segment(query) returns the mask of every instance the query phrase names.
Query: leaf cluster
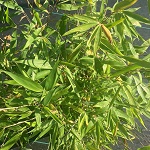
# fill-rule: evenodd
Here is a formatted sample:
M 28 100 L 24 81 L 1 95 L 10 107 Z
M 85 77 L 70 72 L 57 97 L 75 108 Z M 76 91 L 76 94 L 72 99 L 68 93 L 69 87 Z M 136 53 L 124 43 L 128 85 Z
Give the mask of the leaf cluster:
M 0 121 L 0 138 L 1 150 L 7 150 L 13 147 L 18 146 L 24 148 L 27 143 L 33 142 L 45 137 L 49 138 L 48 150 L 88 150 L 111 149 L 111 144 L 117 144 L 118 140 L 122 139 L 124 141 L 133 140 L 136 136 L 131 132 L 138 127 L 136 119 L 145 127 L 142 115 L 150 117 L 150 87 L 149 83 L 150 67 L 150 54 L 147 54 L 147 50 L 150 44 L 150 40 L 146 40 L 136 31 L 136 25 L 140 26 L 144 24 L 150 25 L 150 20 L 139 15 L 134 12 L 138 9 L 129 8 L 138 0 L 123 0 L 120 2 L 116 2 L 112 8 L 108 7 L 108 0 L 78 0 L 52 1 L 44 0 L 43 3 L 38 0 L 34 0 L 34 5 L 27 0 L 29 13 L 14 0 L 0 0 L 1 8 L 0 12 L 2 27 L 0 27 L 0 32 L 7 35 L 1 38 L 0 65 Z M 14 18 L 19 15 L 18 23 L 14 22 Z M 135 45 L 137 39 L 141 45 Z M 61 17 L 59 19 L 55 18 L 57 14 Z M 100 9 L 96 9 L 99 3 Z

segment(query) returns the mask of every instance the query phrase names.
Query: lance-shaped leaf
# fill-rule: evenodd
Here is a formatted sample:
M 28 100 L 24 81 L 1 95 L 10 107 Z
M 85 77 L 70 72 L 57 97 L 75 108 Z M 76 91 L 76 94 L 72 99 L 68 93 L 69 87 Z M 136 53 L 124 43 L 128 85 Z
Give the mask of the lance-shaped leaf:
M 111 77 L 116 77 L 131 71 L 133 71 L 141 68 L 141 66 L 135 65 L 131 65 L 129 66 L 122 68 L 124 69 L 118 70 L 111 75 Z
M 45 85 L 45 89 L 48 91 L 48 90 L 52 89 L 52 88 L 56 82 L 58 75 L 57 77 L 57 72 L 58 62 L 56 62 L 53 68 L 47 78 L 46 81 Z
M 36 122 L 38 127 L 41 127 L 41 117 L 40 110 L 36 108 L 35 110 L 35 114 Z
M 96 34 L 98 29 L 99 29 L 99 25 L 98 24 L 92 32 L 87 42 L 87 46 L 90 47 L 91 45 L 92 40 L 94 39 L 95 35 Z
M 98 27 L 97 31 L 95 35 L 94 46 L 94 53 L 96 57 L 96 55 L 97 51 L 100 45 L 101 35 L 101 27 L 99 25 L 99 29 Z
M 52 120 L 47 123 L 48 125 L 48 127 L 46 128 L 41 128 L 43 129 L 35 140 L 36 141 L 41 138 L 47 133 L 49 132 L 52 127 Z
M 70 30 L 64 34 L 62 35 L 64 36 L 77 32 L 81 32 L 86 31 L 93 27 L 97 25 L 96 23 L 87 23 L 89 24 L 84 24 L 74 28 Z
M 129 91 L 129 86 L 123 86 L 123 90 L 125 93 L 128 99 L 129 104 L 132 105 L 136 105 L 135 100 L 130 90 Z
M 20 138 L 22 134 L 22 133 L 22 132 L 15 135 L 3 145 L 0 149 L 3 150 L 9 150 Z
M 70 55 L 69 58 L 69 62 L 72 63 L 77 57 L 80 51 L 81 51 L 82 43 L 80 43 L 73 51 Z
M 45 106 L 50 103 L 50 102 L 52 98 L 52 96 L 55 90 L 53 89 L 49 91 L 45 97 L 43 103 Z
M 105 25 L 108 29 L 109 29 L 116 26 L 124 21 L 124 18 L 119 18 L 121 19 L 117 20 L 116 21 Z M 116 18 L 115 17 L 115 19 L 116 19 Z
M 49 114 L 53 119 L 54 120 L 58 123 L 62 125 L 63 124 L 62 120 L 61 120 L 56 116 L 58 115 L 53 114 L 53 113 L 48 107 L 44 107 L 44 108 Z
M 38 60 L 34 59 L 30 59 L 28 60 L 24 60 L 14 61 L 17 63 L 21 63 L 29 66 L 34 68 L 45 69 L 52 69 L 51 65 L 45 60 Z
M 130 7 L 138 1 L 136 0 L 124 0 L 122 1 L 117 3 L 114 8 L 114 11 L 118 11 L 126 9 Z
M 150 24 L 150 20 L 147 18 L 145 18 L 142 16 L 129 11 L 124 11 L 123 13 L 129 17 L 130 17 L 138 21 L 146 24 Z
M 15 74 L 11 72 L 5 71 L 1 71 L 7 74 L 8 75 L 20 85 L 30 90 L 37 92 L 42 92 L 43 91 L 43 87 L 38 83 L 32 80 L 31 79 L 18 74 Z
M 150 62 L 147 62 L 147 61 L 135 58 L 126 56 L 122 56 L 124 59 L 135 64 L 145 68 L 150 68 Z
M 84 23 L 96 23 L 96 25 L 98 21 L 88 16 L 82 15 L 78 15 L 76 14 L 70 17 L 71 18 L 72 18 Z
M 57 8 L 63 10 L 71 11 L 76 10 L 78 10 L 79 6 L 70 4 L 61 4 L 61 3 L 57 5 Z

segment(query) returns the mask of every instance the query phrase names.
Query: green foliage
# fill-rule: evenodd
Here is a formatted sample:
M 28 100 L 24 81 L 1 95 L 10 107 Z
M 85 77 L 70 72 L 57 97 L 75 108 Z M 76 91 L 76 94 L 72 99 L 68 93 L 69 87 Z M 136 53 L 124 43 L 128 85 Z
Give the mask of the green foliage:
M 100 8 L 97 12 L 96 7 L 97 0 L 79 0 L 69 1 L 69 0 L 57 2 L 53 1 L 51 3 L 47 0 L 42 3 L 38 0 L 34 0 L 35 7 L 28 2 L 30 15 L 20 6 L 13 0 L 6 1 L 0 0 L 1 8 L 0 12 L 2 27 L 0 27 L 0 32 L 5 35 L 5 31 L 9 31 L 9 35 L 2 37 L 2 41 L 0 55 L 0 86 L 0 142 L 2 150 L 7 150 L 14 146 L 18 146 L 25 148 L 26 144 L 40 139 L 44 137 L 49 137 L 49 150 L 88 150 L 111 149 L 111 144 L 117 144 L 119 139 L 125 140 L 132 140 L 135 138 L 132 130 L 137 128 L 136 117 L 144 127 L 145 125 L 141 115 L 144 115 L 150 118 L 150 87 L 149 83 L 144 81 L 149 81 L 150 67 L 150 55 L 145 55 L 150 44 L 149 40 L 145 40 L 136 30 L 134 23 L 139 24 L 141 23 L 149 25 L 150 20 L 139 15 L 129 8 L 138 0 L 130 0 L 118 2 L 111 8 L 107 6 L 107 0 L 99 0 Z M 62 13 L 60 17 L 57 21 L 52 20 L 56 9 Z M 17 24 L 13 22 L 14 18 L 20 14 L 20 19 Z M 143 44 L 139 45 L 135 45 L 135 40 L 139 40 Z

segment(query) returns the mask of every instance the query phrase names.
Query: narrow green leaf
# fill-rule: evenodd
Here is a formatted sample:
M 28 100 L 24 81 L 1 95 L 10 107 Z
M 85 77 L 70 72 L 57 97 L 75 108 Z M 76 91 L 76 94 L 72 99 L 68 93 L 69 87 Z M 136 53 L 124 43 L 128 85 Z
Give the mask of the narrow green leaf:
M 98 21 L 88 16 L 81 14 L 83 15 L 79 15 L 75 14 L 76 15 L 71 16 L 71 18 L 76 19 L 78 21 L 85 23 L 97 23 Z
M 141 40 L 140 40 L 145 41 L 142 36 L 136 30 L 135 26 L 133 25 L 133 23 L 130 21 L 130 19 L 125 15 L 125 20 L 124 20 L 124 23 L 125 25 L 124 25 L 125 30 L 127 31 L 125 33 L 132 39 L 133 38 L 133 35 Z M 132 34 L 134 34 L 132 35 Z
M 81 114 L 84 113 L 85 113 L 85 111 L 78 107 L 71 105 L 68 106 L 70 107 L 77 112 Z
M 123 138 L 128 139 L 129 139 L 129 136 L 127 131 L 123 125 L 122 124 L 118 124 L 118 127 L 121 135 L 123 135 Z
M 112 77 L 116 77 L 131 71 L 132 71 L 142 68 L 140 66 L 136 65 L 132 65 L 128 66 L 123 68 L 124 69 L 118 70 L 114 73 L 110 76 Z
M 54 120 L 58 123 L 62 125 L 63 124 L 61 120 L 56 116 L 58 115 L 53 114 L 49 108 L 48 107 L 44 107 L 44 108 Z
M 97 145 L 99 145 L 101 135 L 100 130 L 100 125 L 98 121 L 96 123 L 96 133 Z
M 20 138 L 22 134 L 22 132 L 19 133 L 15 135 L 4 144 L 0 149 L 3 150 L 9 150 Z
M 58 63 L 60 62 L 57 61 L 54 66 L 50 73 L 46 79 L 45 88 L 47 91 L 51 89 L 52 89 L 56 82 L 58 76 L 57 75 L 57 71 Z
M 130 117 L 126 114 L 127 113 L 122 110 L 115 108 L 114 107 L 114 111 L 118 117 L 123 118 L 127 121 L 131 122 L 130 121 Z
M 150 62 L 148 62 L 144 60 L 139 59 L 127 56 L 122 56 L 122 58 L 126 59 L 126 60 L 135 64 L 136 65 L 146 68 L 150 68 Z
M 104 60 L 103 63 L 110 64 L 113 68 L 113 66 L 116 67 L 121 67 L 121 68 L 126 66 L 125 60 L 124 59 L 119 57 L 115 54 L 108 53 L 108 57 L 105 62 Z
M 35 17 L 38 24 L 38 25 L 42 26 L 41 18 L 39 13 L 34 10 L 36 9 L 33 9 L 33 11 L 34 17 Z
M 104 14 L 105 16 L 105 2 L 106 1 L 102 0 L 99 12 L 100 12 L 100 16 L 99 14 L 101 20 L 103 17 Z
M 75 138 L 74 137 L 71 147 L 72 150 L 79 150 L 77 146 L 77 143 Z
M 29 66 L 34 68 L 43 69 L 52 69 L 51 65 L 45 60 L 38 60 L 34 59 L 30 59 L 28 60 L 24 60 L 14 61 L 17 63 L 21 63 Z
M 52 96 L 52 101 L 58 100 L 61 96 L 66 95 L 69 91 L 70 86 L 71 88 L 71 85 L 67 87 L 58 91 L 59 92 L 55 92 L 57 93 Z
M 77 66 L 71 63 L 63 61 L 60 61 L 60 64 L 63 65 L 67 66 L 68 67 L 73 68 L 77 67 Z
M 5 129 L 4 128 L 0 130 L 0 140 L 2 138 L 5 132 Z
M 150 24 L 150 20 L 147 18 L 145 18 L 142 16 L 129 11 L 124 11 L 123 13 L 128 16 L 138 21 L 146 24 Z
M 123 89 L 128 99 L 129 104 L 134 106 L 135 105 L 136 105 L 134 98 L 131 93 L 127 86 L 123 86 Z
M 86 56 L 85 56 L 81 58 L 80 61 L 83 65 L 91 65 L 89 66 L 93 65 L 94 61 L 94 59 L 90 57 Z
M 64 36 L 77 32 L 81 32 L 86 31 L 93 27 L 97 25 L 96 23 L 90 23 L 86 24 L 83 24 L 70 30 L 64 34 L 62 35 Z
M 86 114 L 82 115 L 81 116 L 78 120 L 79 121 L 78 126 L 78 131 L 80 131 L 85 121 L 85 118 Z
M 122 1 L 117 3 L 114 8 L 114 11 L 118 11 L 126 9 L 130 7 L 138 1 L 136 0 L 124 0 Z
M 13 85 L 19 85 L 16 81 L 12 80 L 6 80 L 2 83 Z
M 24 46 L 23 50 L 24 50 L 30 46 L 31 46 L 31 45 L 35 40 L 35 38 L 31 35 L 30 34 L 27 38 L 27 41 L 25 45 Z
M 124 18 L 122 18 L 120 19 L 115 21 L 115 22 L 104 25 L 109 29 L 111 29 L 111 28 L 116 26 L 120 24 L 124 21 Z
M 45 97 L 43 102 L 44 106 L 48 105 L 51 101 L 53 93 L 54 93 L 54 89 L 53 89 L 48 92 L 48 93 Z
M 137 90 L 143 101 L 146 102 L 145 96 L 143 90 L 141 86 L 141 82 L 140 81 L 137 77 L 133 76 L 133 78 L 134 78 Z
M 95 36 L 95 34 L 96 34 L 99 27 L 99 25 L 97 25 L 91 34 L 87 42 L 87 46 L 89 47 L 93 44 L 91 43 Z
M 55 145 L 58 135 L 58 125 L 56 124 L 53 129 L 53 131 L 51 143 L 51 150 L 54 150 L 55 149 Z
M 95 127 L 94 123 L 91 121 L 88 123 L 88 125 L 85 132 L 87 133 L 94 129 Z
M 97 73 L 102 74 L 103 70 L 103 63 L 101 59 L 96 57 L 94 59 L 94 68 Z
M 80 142 L 82 139 L 82 138 L 78 132 L 76 131 L 74 130 L 76 129 L 72 129 L 71 132 Z
M 116 99 L 117 99 L 117 95 L 118 96 L 121 89 L 121 85 L 117 90 L 116 93 L 111 101 L 109 105 L 109 108 L 111 108 L 111 107 Z
M 41 131 L 37 138 L 34 140 L 36 141 L 41 138 L 46 134 L 49 132 L 52 127 L 52 120 L 47 124 L 49 124 L 47 128 L 45 128 L 47 129 L 43 128 L 43 131 Z
M 101 37 L 101 27 L 99 25 L 99 28 L 98 28 L 96 33 L 95 34 L 94 47 L 94 54 L 96 57 L 97 53 L 98 48 L 99 49 Z
M 107 40 L 103 38 L 101 38 L 101 44 L 100 45 L 101 49 L 109 52 L 115 54 L 115 53 L 121 55 L 122 56 L 123 55 L 119 49 L 112 44 Z
M 137 118 L 139 121 L 143 126 L 144 127 L 146 128 L 145 124 L 141 116 L 141 112 L 135 109 L 133 109 L 133 113 Z
M 42 79 L 40 78 L 45 78 L 46 76 L 50 74 L 50 70 L 45 70 L 38 72 L 35 77 L 35 80 Z
M 115 30 L 117 34 L 119 35 L 120 41 L 122 41 L 122 39 L 124 39 L 125 35 L 124 35 L 124 24 L 121 22 L 115 26 Z M 119 14 L 119 13 L 115 14 L 115 20 L 117 20 L 116 23 L 119 19 L 121 20 L 123 19 L 124 20 L 124 18 L 122 18 L 122 14 Z M 121 19 L 120 18 L 121 18 Z
M 78 10 L 79 6 L 74 5 L 70 4 L 58 4 L 57 7 L 59 9 L 69 11 Z
M 35 109 L 35 114 L 36 122 L 38 127 L 41 127 L 41 117 L 40 110 L 39 109 Z
M 69 62 L 71 63 L 76 59 L 78 55 L 81 50 L 80 48 L 82 47 L 82 43 L 80 43 L 73 51 L 70 55 L 69 58 Z
M 8 75 L 20 85 L 30 90 L 37 92 L 42 92 L 43 91 L 43 87 L 41 85 L 34 81 L 28 78 L 21 75 L 12 73 L 7 71 L 1 71 L 7 74 Z
M 103 101 L 99 102 L 92 107 L 97 107 L 102 108 L 107 107 L 109 105 L 109 101 Z

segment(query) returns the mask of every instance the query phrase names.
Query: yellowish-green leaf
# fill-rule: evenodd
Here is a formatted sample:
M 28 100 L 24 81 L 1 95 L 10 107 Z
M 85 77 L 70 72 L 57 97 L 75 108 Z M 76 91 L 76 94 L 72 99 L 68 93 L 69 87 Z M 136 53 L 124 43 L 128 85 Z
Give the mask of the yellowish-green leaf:
M 74 28 L 70 30 L 63 35 L 64 36 L 77 32 L 81 32 L 86 31 L 93 27 L 97 25 L 96 23 L 87 23 L 89 24 L 84 24 Z
M 12 73 L 7 71 L 1 71 L 7 74 L 8 75 L 20 85 L 30 90 L 37 92 L 42 92 L 43 91 L 43 87 L 41 85 L 34 81 L 29 78 L 25 77 L 21 75 Z
M 78 15 L 76 14 L 70 17 L 71 18 L 72 18 L 84 23 L 97 23 L 98 21 L 93 18 L 90 17 L 82 14 L 83 15 Z
M 128 88 L 127 86 L 123 86 L 123 89 L 128 99 L 129 104 L 131 105 L 135 105 L 135 100 L 132 94 L 131 93 L 131 92 Z
M 93 44 L 91 43 L 95 36 L 95 33 L 96 35 L 98 28 L 99 30 L 99 26 L 98 24 L 92 32 L 87 42 L 87 46 L 89 47 Z
M 38 60 L 34 59 L 30 59 L 28 60 L 23 60 L 15 61 L 16 63 L 20 63 L 30 66 L 34 68 L 45 69 L 52 69 L 51 65 L 45 60 Z
M 150 20 L 149 19 L 142 16 L 138 14 L 136 14 L 132 12 L 128 11 L 124 11 L 124 14 L 138 21 L 146 24 L 150 24 Z
M 122 1 L 117 3 L 114 8 L 114 11 L 118 11 L 126 9 L 130 7 L 138 1 L 136 0 L 124 0 Z
M 101 27 L 99 26 L 95 35 L 94 46 L 94 54 L 96 57 L 97 51 L 99 49 L 101 37 Z
M 109 29 L 116 26 L 124 21 L 124 18 L 122 18 L 112 23 L 106 24 L 105 26 Z

